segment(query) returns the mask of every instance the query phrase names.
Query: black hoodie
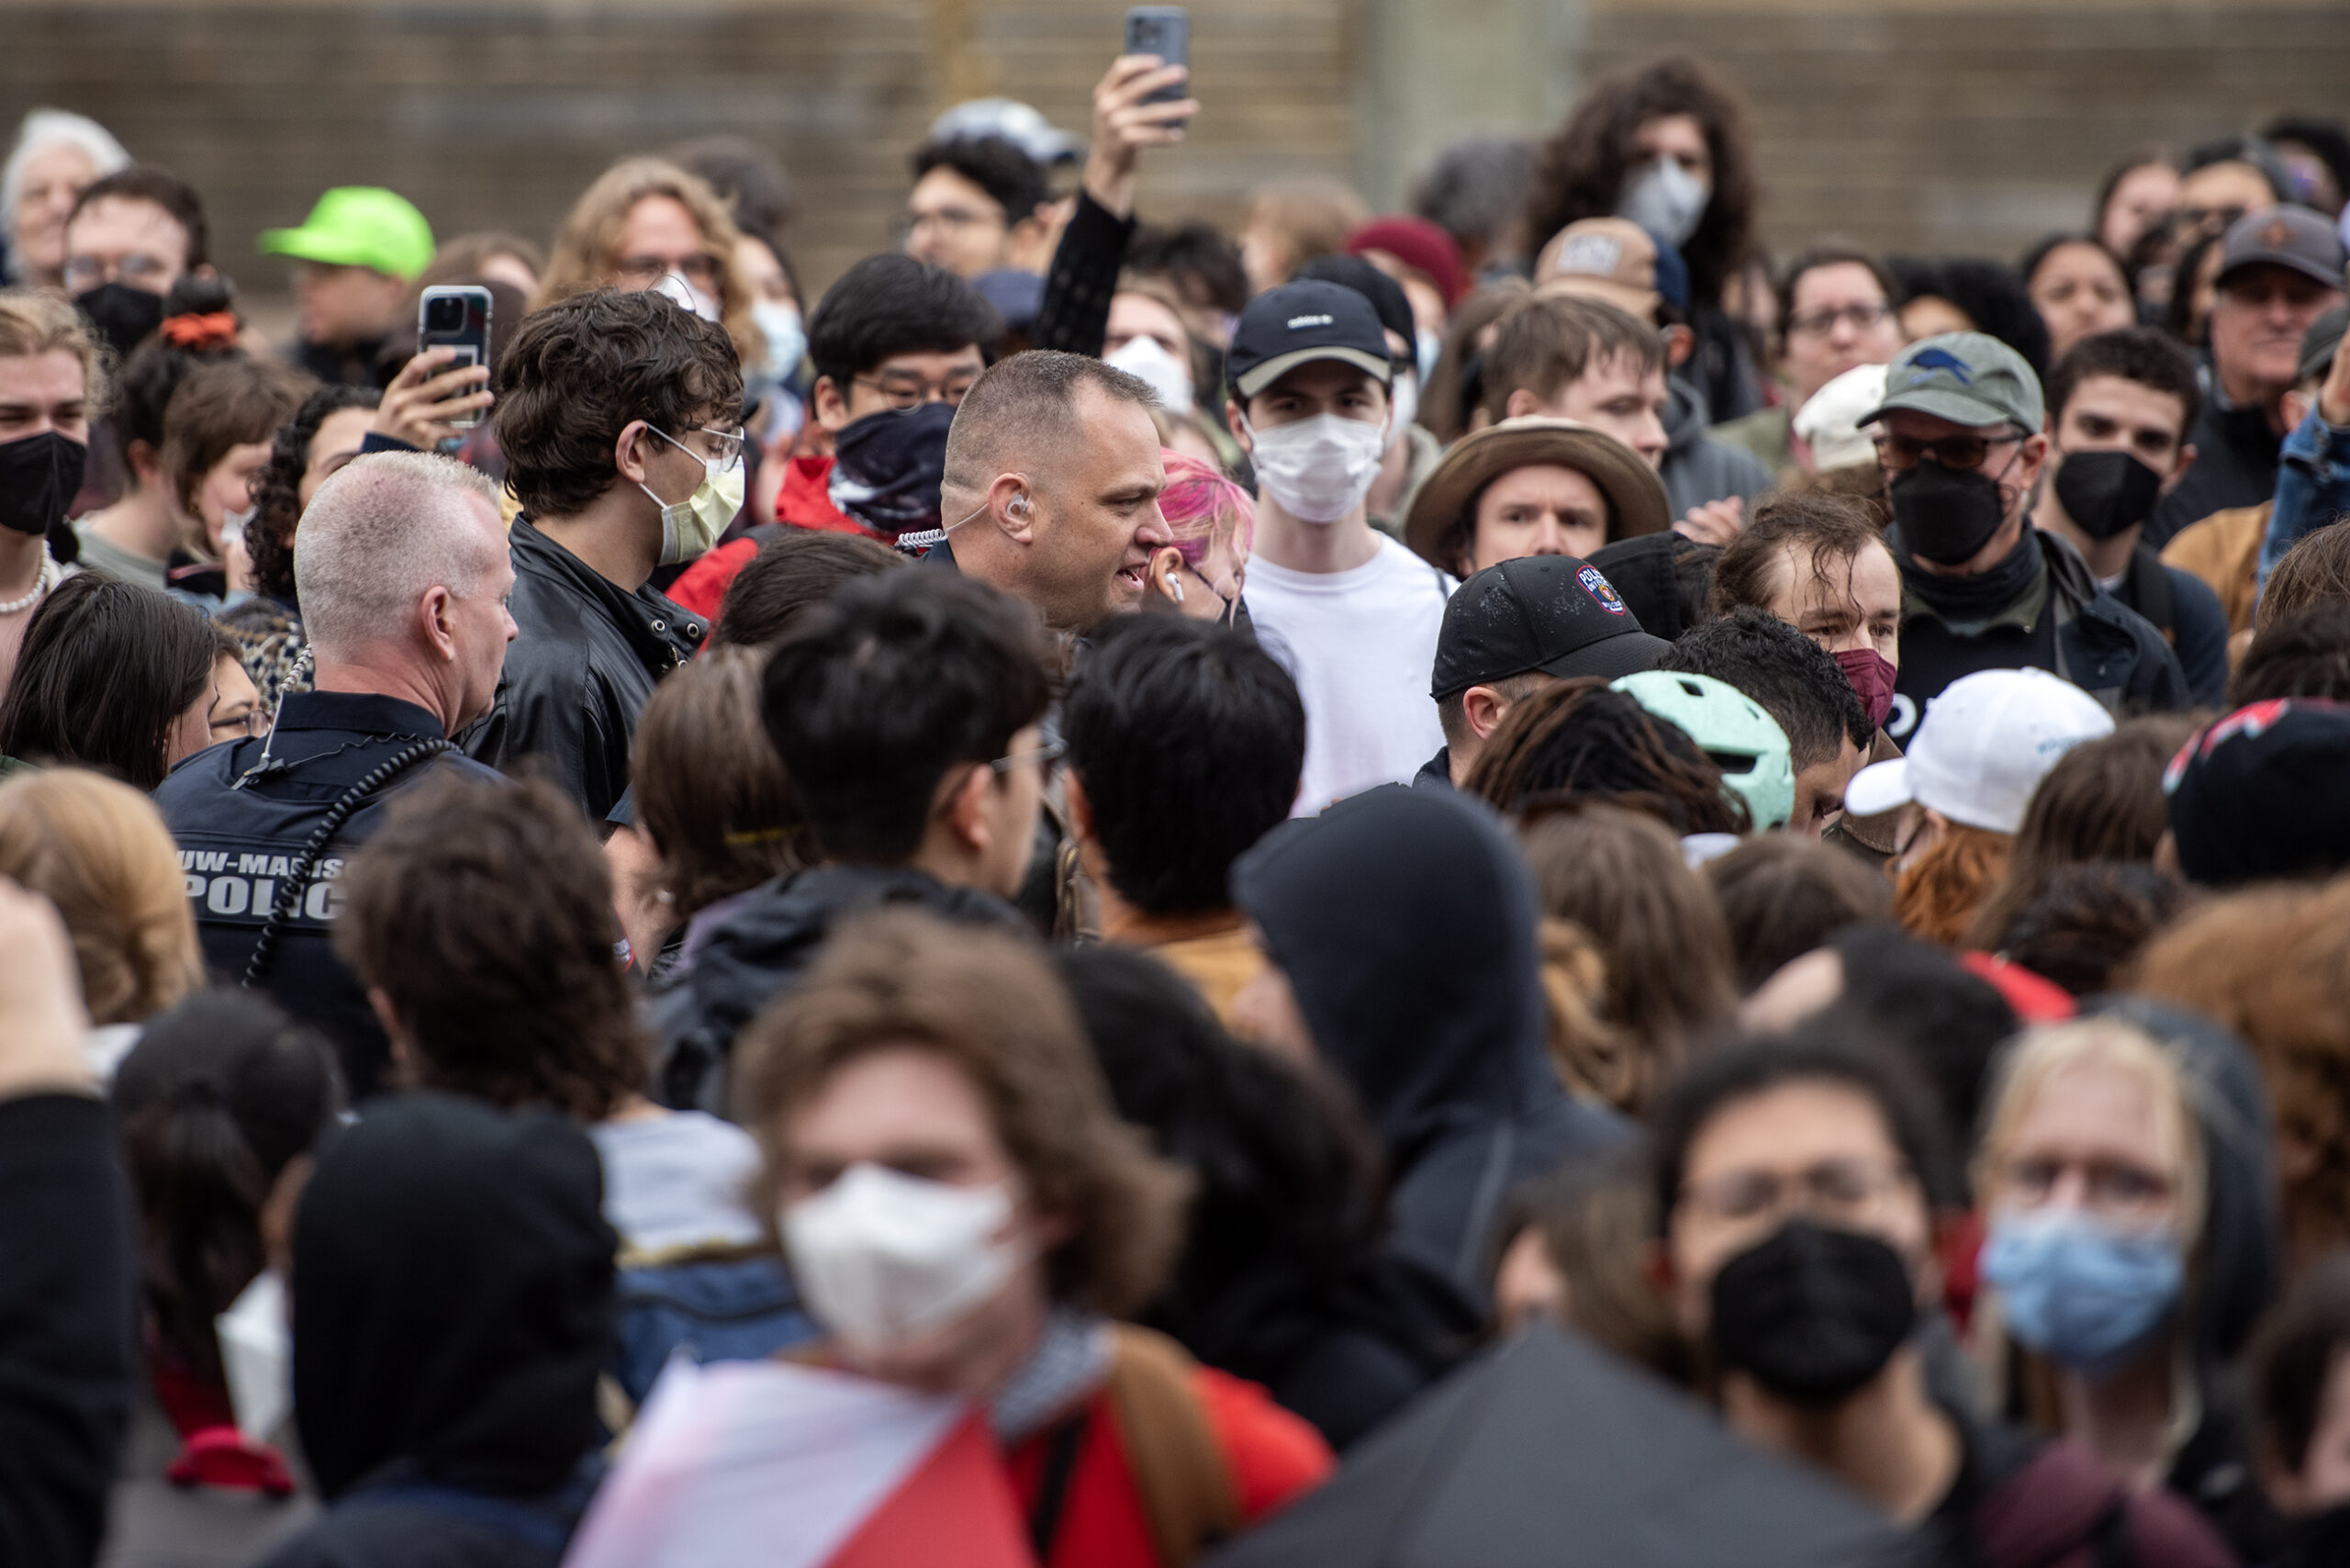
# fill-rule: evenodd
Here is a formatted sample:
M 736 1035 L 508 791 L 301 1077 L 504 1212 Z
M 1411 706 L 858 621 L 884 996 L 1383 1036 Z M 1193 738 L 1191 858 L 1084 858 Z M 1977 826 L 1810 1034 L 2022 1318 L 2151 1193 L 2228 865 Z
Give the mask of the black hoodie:
M 268 1568 L 464 1568 L 554 1564 L 583 1502 L 582 1464 L 600 1435 L 594 1391 L 612 1335 L 614 1234 L 601 1216 L 601 1167 L 592 1143 L 567 1120 L 549 1112 L 505 1113 L 473 1101 L 421 1092 L 378 1103 L 327 1147 L 300 1202 L 294 1238 L 293 1298 L 295 1414 L 305 1453 L 330 1510 L 268 1560 Z
M 1290 982 L 1322 1057 L 1348 1081 L 1379 1134 L 1391 1164 L 1396 1244 L 1431 1264 L 1482 1306 L 1491 1230 L 1505 1194 L 1520 1181 L 1620 1143 L 1628 1131 L 1613 1113 L 1569 1099 L 1548 1060 L 1546 1004 L 1540 983 L 1537 890 L 1517 849 L 1486 807 L 1454 794 L 1388 785 L 1346 800 L 1319 816 L 1279 826 L 1234 867 L 1233 890 Z
M 913 867 L 828 864 L 766 883 L 712 934 L 690 969 L 654 1003 L 654 1019 L 663 1043 L 655 1094 L 666 1105 L 725 1114 L 730 1105 L 727 1070 L 736 1036 L 772 999 L 795 982 L 837 920 L 866 910 L 908 903 L 947 921 L 1031 929 L 1014 908 L 984 890 L 949 885 Z

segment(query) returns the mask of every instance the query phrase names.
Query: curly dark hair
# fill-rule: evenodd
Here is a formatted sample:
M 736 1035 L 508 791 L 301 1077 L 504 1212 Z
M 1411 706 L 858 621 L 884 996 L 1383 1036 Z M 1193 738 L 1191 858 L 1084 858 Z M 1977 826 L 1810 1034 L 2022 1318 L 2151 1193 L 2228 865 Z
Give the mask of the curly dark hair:
M 528 317 L 499 366 L 503 390 L 493 417 L 498 443 L 507 459 L 509 481 L 526 515 L 569 516 L 595 501 L 618 478 L 613 454 L 620 433 L 639 419 L 673 436 L 694 425 L 734 423 L 740 417 L 744 392 L 739 359 L 724 330 L 653 291 L 597 290 L 570 296 Z
M 373 387 L 334 384 L 313 390 L 273 439 L 270 458 L 254 477 L 252 487 L 254 511 L 244 532 L 255 586 L 259 592 L 299 607 L 293 568 L 293 540 L 301 511 L 299 484 L 308 465 L 308 448 L 328 416 L 349 408 L 375 409 L 382 395 Z
M 1528 208 L 1528 244 L 1538 248 L 1572 221 L 1613 215 L 1635 156 L 1634 138 L 1643 123 L 1686 113 L 1703 127 L 1713 165 L 1713 192 L 1698 226 L 1680 251 L 1689 270 L 1693 302 L 1718 304 L 1725 283 L 1751 254 L 1758 193 L 1741 97 L 1717 73 L 1691 57 L 1672 56 L 1613 72 L 1595 84 L 1558 131 L 1542 144 L 1537 158 Z
M 1751 826 L 1746 808 L 1726 791 L 1718 767 L 1675 725 L 1650 715 L 1639 702 L 1595 677 L 1566 680 L 1513 705 L 1472 767 L 1462 788 L 1505 813 L 1529 817 L 1571 801 L 1598 800 L 1662 819 L 1677 836 L 1706 832 L 1745 833 Z
M 596 838 L 570 799 L 544 780 L 481 779 L 444 768 L 397 796 L 379 830 L 349 859 L 339 884 L 347 899 L 333 929 L 336 952 L 371 990 L 381 990 L 410 1047 L 410 1071 L 420 1085 L 471 1096 L 507 1108 L 546 1104 L 585 1122 L 602 1121 L 649 1083 L 650 1051 L 627 980 L 616 958 L 611 879 Z

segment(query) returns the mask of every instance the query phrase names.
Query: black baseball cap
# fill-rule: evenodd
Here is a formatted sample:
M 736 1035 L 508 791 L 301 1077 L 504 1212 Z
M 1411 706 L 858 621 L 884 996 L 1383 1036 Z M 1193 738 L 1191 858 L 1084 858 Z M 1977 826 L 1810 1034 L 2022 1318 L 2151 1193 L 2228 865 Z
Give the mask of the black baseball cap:
M 2169 819 L 2181 870 L 2192 882 L 2213 887 L 2322 875 L 2350 867 L 2350 815 L 2341 805 L 2350 795 L 2350 705 L 2318 700 L 2270 700 L 2240 709 L 2195 735 L 2170 764 L 2165 778 Z
M 1514 558 L 1472 575 L 1449 597 L 1438 640 L 1431 683 L 1431 698 L 1440 700 L 1476 685 L 1537 672 L 1565 678 L 1595 677 L 1609 679 L 1651 668 L 1672 644 L 1648 633 L 1602 572 L 1583 560 L 1560 554 Z
M 1372 375 L 1384 387 L 1392 383 L 1393 364 L 1382 328 L 1371 300 L 1354 289 L 1334 283 L 1308 280 L 1281 285 L 1255 297 L 1242 311 L 1227 356 L 1227 370 L 1233 388 L 1244 403 L 1295 367 L 1319 360 L 1335 360 L 1352 364 Z

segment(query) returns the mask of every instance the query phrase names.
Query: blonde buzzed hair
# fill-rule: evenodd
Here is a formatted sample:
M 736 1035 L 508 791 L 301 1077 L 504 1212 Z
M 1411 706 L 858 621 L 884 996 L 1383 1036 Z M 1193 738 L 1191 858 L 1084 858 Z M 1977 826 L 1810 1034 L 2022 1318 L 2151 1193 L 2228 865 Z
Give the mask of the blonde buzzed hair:
M 461 462 L 426 452 L 364 454 L 325 480 L 301 518 L 294 541 L 294 573 L 308 636 L 324 656 L 336 657 L 372 643 L 401 639 L 421 597 L 436 586 L 461 599 L 472 597 L 506 552 L 503 537 L 490 538 L 464 498 L 480 499 L 498 516 L 499 492 L 487 477 Z
M 106 363 L 98 340 L 93 336 L 80 313 L 64 297 L 45 290 L 14 287 L 0 290 L 0 358 L 36 356 L 55 351 L 73 354 L 83 366 L 88 405 L 94 409 L 104 406 L 106 389 Z

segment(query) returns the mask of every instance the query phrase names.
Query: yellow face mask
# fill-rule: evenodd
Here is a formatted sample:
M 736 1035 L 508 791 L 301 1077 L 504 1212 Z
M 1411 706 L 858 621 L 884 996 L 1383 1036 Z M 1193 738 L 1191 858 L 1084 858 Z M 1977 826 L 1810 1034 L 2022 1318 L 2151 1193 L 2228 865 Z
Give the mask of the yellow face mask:
M 662 508 L 663 542 L 659 564 L 666 566 L 693 560 L 711 549 L 739 513 L 744 498 L 745 468 L 739 456 L 731 465 L 702 456 L 675 438 L 648 425 L 646 429 L 702 462 L 706 474 L 686 500 L 666 504 L 645 485 L 639 487 Z

